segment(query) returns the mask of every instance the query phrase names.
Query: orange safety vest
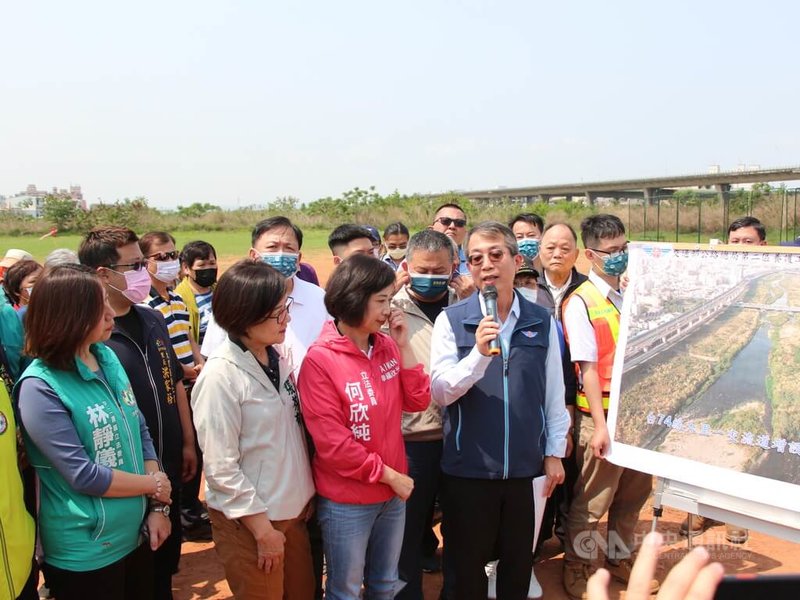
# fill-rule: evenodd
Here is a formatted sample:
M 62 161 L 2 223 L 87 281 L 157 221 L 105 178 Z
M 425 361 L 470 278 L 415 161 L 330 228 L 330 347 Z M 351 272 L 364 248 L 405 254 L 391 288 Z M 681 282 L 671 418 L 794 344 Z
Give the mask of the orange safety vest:
M 598 355 L 597 368 L 602 390 L 603 409 L 607 412 L 613 365 L 620 324 L 620 312 L 613 303 L 600 293 L 597 287 L 590 281 L 586 281 L 577 288 L 567 299 L 562 310 L 566 310 L 566 306 L 575 296 L 579 296 L 586 306 L 589 319 L 595 333 Z M 581 386 L 577 394 L 576 405 L 579 410 L 586 413 L 590 412 L 588 400 Z M 576 374 L 580 380 L 580 367 L 575 363 Z M 565 337 L 569 341 L 567 329 L 564 329 Z

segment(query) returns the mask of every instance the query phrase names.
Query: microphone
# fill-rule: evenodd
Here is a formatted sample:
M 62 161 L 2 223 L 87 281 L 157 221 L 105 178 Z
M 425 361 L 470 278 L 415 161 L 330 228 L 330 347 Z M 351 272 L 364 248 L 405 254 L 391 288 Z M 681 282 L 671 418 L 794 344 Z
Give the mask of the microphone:
M 499 323 L 497 308 L 497 290 L 495 286 L 491 285 L 487 285 L 483 287 L 482 293 L 485 303 L 487 314 L 492 316 L 495 322 Z M 495 356 L 501 354 L 499 337 L 491 341 L 489 347 L 490 355 Z

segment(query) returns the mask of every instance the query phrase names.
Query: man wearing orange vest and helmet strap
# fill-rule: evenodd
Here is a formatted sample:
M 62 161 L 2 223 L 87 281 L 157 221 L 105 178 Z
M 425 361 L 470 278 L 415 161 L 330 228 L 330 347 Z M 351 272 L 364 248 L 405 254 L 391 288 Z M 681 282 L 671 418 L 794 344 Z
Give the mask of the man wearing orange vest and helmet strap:
M 575 457 L 579 473 L 567 521 L 564 570 L 564 586 L 570 598 L 581 598 L 585 593 L 594 554 L 599 546 L 596 542 L 597 524 L 605 513 L 609 513 L 606 567 L 616 579 L 627 582 L 631 572 L 634 531 L 640 511 L 652 489 L 652 476 L 612 464 L 604 459 L 611 445 L 606 420 L 613 362 L 619 330 L 621 301 L 620 278 L 627 266 L 627 240 L 623 223 L 615 215 L 601 214 L 585 218 L 580 227 L 585 255 L 591 264 L 588 280 L 579 286 L 565 301 L 562 308 L 564 331 L 580 383 L 575 412 Z M 657 591 L 659 582 L 652 580 L 651 591 Z

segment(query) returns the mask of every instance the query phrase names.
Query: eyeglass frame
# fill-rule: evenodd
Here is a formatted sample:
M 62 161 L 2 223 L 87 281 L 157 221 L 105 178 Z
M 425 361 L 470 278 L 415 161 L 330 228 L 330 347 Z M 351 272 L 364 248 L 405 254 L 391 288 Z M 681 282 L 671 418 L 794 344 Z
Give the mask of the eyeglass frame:
M 115 264 L 105 265 L 105 267 L 113 271 L 119 273 L 123 272 L 115 270 L 118 267 L 132 267 L 131 271 L 139 271 L 147 268 L 147 258 L 140 261 L 136 261 L 132 263 L 119 263 Z
M 616 256 L 621 254 L 628 253 L 628 242 L 626 242 L 620 250 L 610 251 L 602 250 L 595 248 L 588 248 L 589 250 L 603 254 L 607 255 L 610 257 Z
M 278 325 L 281 325 L 285 323 L 290 313 L 290 310 L 294 303 L 294 298 L 291 296 L 287 296 L 286 302 L 283 306 L 279 314 L 275 315 L 270 314 L 264 317 L 264 321 L 271 319 L 275 319 Z
M 466 261 L 470 266 L 479 267 L 483 265 L 484 257 L 488 257 L 491 263 L 498 263 L 506 256 L 507 250 L 506 248 L 493 248 L 485 253 L 477 253 L 471 254 L 466 257 Z M 479 259 L 478 262 L 474 262 L 474 259 Z M 491 257 L 494 252 L 495 258 Z

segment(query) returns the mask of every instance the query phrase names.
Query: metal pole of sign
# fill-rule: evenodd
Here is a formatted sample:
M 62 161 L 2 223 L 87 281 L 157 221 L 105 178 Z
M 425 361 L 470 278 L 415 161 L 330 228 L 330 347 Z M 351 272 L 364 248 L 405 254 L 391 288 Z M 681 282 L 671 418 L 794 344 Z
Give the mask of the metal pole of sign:
M 679 240 L 680 218 L 679 216 L 680 198 L 673 195 L 672 197 L 675 202 L 676 212 L 675 238 L 676 244 Z
M 779 233 L 779 243 L 784 240 L 783 234 L 784 236 L 784 215 L 786 207 L 785 204 L 785 195 L 782 195 L 781 200 L 780 220 Z
M 793 239 L 796 239 L 797 235 L 797 195 L 798 189 L 795 187 L 793 197 L 794 195 L 794 199 L 793 216 L 794 214 L 793 223 Z

